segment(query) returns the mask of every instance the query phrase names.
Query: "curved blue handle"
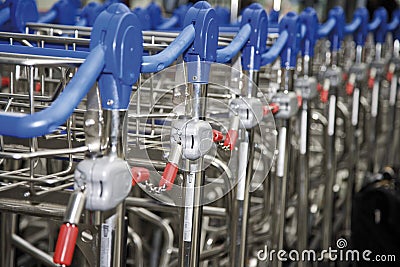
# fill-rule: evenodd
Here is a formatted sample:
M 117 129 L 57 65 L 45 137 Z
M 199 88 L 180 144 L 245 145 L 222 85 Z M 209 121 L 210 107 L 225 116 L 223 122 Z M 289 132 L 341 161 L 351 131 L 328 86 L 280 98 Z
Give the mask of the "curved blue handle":
M 380 25 L 382 20 L 381 17 L 375 16 L 377 17 L 374 17 L 372 21 L 368 24 L 368 31 L 371 32 L 375 31 L 379 26 Z
M 43 15 L 38 19 L 38 23 L 51 23 L 55 21 L 58 15 L 58 13 L 56 9 L 52 9 Z
M 368 28 L 372 30 L 374 34 L 375 43 L 384 43 L 385 41 L 386 36 L 387 32 L 387 25 L 388 15 L 386 9 L 382 7 L 381 7 L 376 10 L 375 11 L 373 15 L 373 23 L 370 24 Z
M 323 24 L 319 26 L 318 31 L 318 36 L 321 38 L 327 37 L 332 31 L 336 25 L 336 19 L 331 17 Z
M 7 125 L 7 127 L 0 127 L 0 135 L 12 136 L 20 138 L 32 138 L 50 133 L 65 122 L 73 112 L 75 108 L 81 101 L 89 91 L 104 68 L 105 62 L 105 53 L 102 46 L 98 44 L 92 51 L 63 91 L 53 103 L 51 106 L 39 112 L 29 115 L 25 115 L 17 113 L 0 112 L 0 125 Z
M 396 9 L 392 14 L 392 20 L 391 22 L 387 24 L 387 29 L 392 32 L 396 30 L 400 25 L 400 20 L 399 16 L 400 12 L 400 9 Z
M 303 24 L 301 26 L 301 39 L 304 39 L 306 35 L 307 31 L 307 27 Z
M 217 50 L 217 55 L 216 62 L 221 63 L 225 63 L 229 61 L 241 50 L 248 40 L 251 34 L 251 29 L 252 31 L 250 24 L 246 24 L 241 27 L 241 28 L 238 33 L 229 45 L 224 48 L 220 49 Z
M 157 30 L 167 30 L 176 27 L 177 23 L 178 25 L 179 20 L 178 16 L 172 16 L 172 17 L 163 22 L 161 25 L 157 26 Z
M 275 42 L 267 52 L 262 55 L 261 61 L 261 65 L 263 66 L 271 63 L 275 61 L 278 56 L 279 56 L 286 44 L 289 37 L 289 35 L 287 31 L 282 31 L 279 36 Z
M 311 57 L 315 56 L 314 55 L 314 48 L 316 43 L 318 39 L 318 27 L 315 25 L 319 25 L 317 14 L 314 8 L 309 7 L 305 9 L 304 9 L 300 15 L 300 19 L 302 24 L 302 30 L 303 32 L 303 27 L 305 27 L 305 35 L 303 41 L 302 39 L 301 48 L 302 54 L 303 56 L 307 55 Z
M 400 9 L 396 9 L 392 14 L 393 19 L 390 26 L 390 31 L 392 32 L 394 40 L 400 40 Z M 394 27 L 394 24 L 396 21 L 397 23 L 396 27 Z
M 360 26 L 362 21 L 361 18 L 357 17 L 355 18 L 354 18 L 352 22 L 346 25 L 345 24 L 344 30 L 346 35 L 353 34 Z
M 0 10 L 0 25 L 2 25 L 7 22 L 10 18 L 11 14 L 10 8 L 9 7 L 5 7 Z
M 141 73 L 149 73 L 159 71 L 170 65 L 193 43 L 195 36 L 195 29 L 192 24 L 190 24 L 182 30 L 182 31 L 174 41 L 165 49 L 161 52 L 155 55 L 149 56 L 143 56 L 141 68 Z
M 60 57 L 80 59 L 86 59 L 89 54 L 89 53 L 85 51 L 63 50 L 65 49 L 50 48 L 30 47 L 26 46 L 16 45 L 0 44 L 0 52 L 10 53 L 15 54 L 22 54 L 33 55 L 53 57 Z
M 368 35 L 368 28 L 369 14 L 368 10 L 364 7 L 362 7 L 357 9 L 354 13 L 354 17 L 353 22 L 344 27 L 345 34 L 351 34 L 353 35 L 353 39 L 357 46 L 364 46 Z

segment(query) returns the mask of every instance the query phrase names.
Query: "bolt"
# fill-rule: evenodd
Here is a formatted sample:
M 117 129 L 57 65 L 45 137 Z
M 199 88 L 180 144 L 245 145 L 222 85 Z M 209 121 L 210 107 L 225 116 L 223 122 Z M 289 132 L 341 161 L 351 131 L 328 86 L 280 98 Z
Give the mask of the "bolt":
M 93 119 L 87 119 L 85 122 L 85 126 L 87 126 L 87 127 L 95 125 L 95 120 Z
M 107 105 L 109 106 L 113 105 L 114 101 L 110 99 L 107 101 Z
M 194 77 L 192 78 L 195 82 L 197 80 L 197 76 L 193 76 Z

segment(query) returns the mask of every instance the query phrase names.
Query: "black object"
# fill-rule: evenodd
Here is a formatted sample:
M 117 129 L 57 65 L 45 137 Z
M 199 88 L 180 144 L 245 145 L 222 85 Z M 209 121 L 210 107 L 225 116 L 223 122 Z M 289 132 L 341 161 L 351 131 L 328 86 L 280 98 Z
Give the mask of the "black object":
M 360 253 L 360 262 L 356 263 L 356 266 L 400 266 L 400 182 L 398 176 L 398 172 L 391 168 L 387 168 L 381 173 L 373 176 L 370 182 L 359 192 L 354 195 L 352 217 L 352 249 L 357 249 Z M 362 252 L 369 249 L 372 253 L 369 257 L 372 260 L 368 262 L 362 260 Z M 394 257 L 389 255 L 394 255 L 396 262 L 378 262 L 377 259 L 388 259 L 390 256 L 392 261 Z M 378 255 L 379 258 L 374 258 Z

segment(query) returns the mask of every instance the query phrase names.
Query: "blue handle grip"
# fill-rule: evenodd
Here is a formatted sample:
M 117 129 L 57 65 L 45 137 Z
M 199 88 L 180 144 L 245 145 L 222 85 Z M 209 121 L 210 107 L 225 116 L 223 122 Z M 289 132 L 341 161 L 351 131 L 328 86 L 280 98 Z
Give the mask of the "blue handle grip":
M 7 22 L 10 18 L 11 14 L 10 8 L 9 7 L 5 7 L 0 10 L 0 25 L 2 25 Z
M 43 15 L 38 19 L 38 23 L 51 23 L 55 21 L 58 15 L 58 12 L 54 9 L 52 9 Z
M 0 135 L 12 136 L 20 138 L 32 138 L 50 133 L 65 122 L 73 112 L 75 108 L 81 101 L 91 88 L 102 71 L 105 64 L 105 53 L 101 45 L 97 45 L 92 51 L 63 91 L 50 107 L 31 115 L 24 115 L 16 113 L 0 112 L 0 125 L 8 125 L 5 127 L 0 127 Z
M 262 55 L 261 64 L 263 66 L 271 63 L 275 61 L 278 56 L 279 56 L 283 49 L 286 45 L 289 35 L 287 31 L 282 31 L 279 36 L 275 42 L 267 52 Z
M 143 59 L 141 67 L 141 73 L 149 73 L 159 71 L 170 65 L 193 43 L 195 36 L 195 29 L 192 24 L 190 24 L 182 30 L 182 31 L 174 41 L 165 49 L 161 52 L 155 55 L 149 56 L 143 56 Z
M 391 25 L 390 31 L 392 31 L 393 37 L 396 40 L 400 40 L 400 9 L 396 9 L 392 14 L 393 19 Z M 393 27 L 394 21 L 397 21 L 397 26 L 395 27 Z
M 368 28 L 369 14 L 368 10 L 364 7 L 361 7 L 356 10 L 354 14 L 354 19 L 352 24 L 351 22 L 351 28 L 348 24 L 345 28 L 345 33 L 349 32 L 351 29 L 351 34 L 353 34 L 353 39 L 357 46 L 364 46 L 368 35 Z
M 357 17 L 353 19 L 353 21 L 345 26 L 344 29 L 346 35 L 353 34 L 360 26 L 362 21 L 361 18 Z
M 319 26 L 318 32 L 318 36 L 321 38 L 327 37 L 332 31 L 333 29 L 336 25 L 336 19 L 332 18 L 329 18 L 325 23 Z
M 385 8 L 382 7 L 375 10 L 373 17 L 373 23 L 371 23 L 371 31 L 373 31 L 374 35 L 375 43 L 384 43 L 385 41 L 386 36 L 387 32 L 387 24 L 388 16 L 387 12 Z
M 77 23 L 74 25 L 79 26 L 87 26 L 88 24 L 87 20 L 88 19 L 84 18 L 81 17 Z
M 307 27 L 303 24 L 301 26 L 301 39 L 304 39 L 306 36 L 307 31 Z
M 368 31 L 371 32 L 375 31 L 379 26 L 381 23 L 381 18 L 379 17 L 374 17 L 372 21 L 368 24 Z
M 17 54 L 22 54 L 33 55 L 53 57 L 63 57 L 67 58 L 86 59 L 89 54 L 88 52 L 82 51 L 65 50 L 61 49 L 49 48 L 45 48 L 31 47 L 16 45 L 0 44 L 0 52 L 10 53 Z
M 396 9 L 392 14 L 392 20 L 391 22 L 387 24 L 387 27 L 388 31 L 392 32 L 396 30 L 400 25 L 400 20 L 399 16 L 400 12 L 400 9 Z
M 172 16 L 172 17 L 168 19 L 164 22 L 161 25 L 157 26 L 157 30 L 167 30 L 176 27 L 179 21 L 179 20 L 178 16 Z
M 241 50 L 248 40 L 251 34 L 251 29 L 252 31 L 250 24 L 246 24 L 241 27 L 241 28 L 238 33 L 229 45 L 224 48 L 217 50 L 217 55 L 216 62 L 221 63 L 225 63 L 229 61 Z
M 302 24 L 302 32 L 303 30 L 303 26 L 305 26 L 305 31 L 306 29 L 305 35 L 302 41 L 301 46 L 302 55 L 304 56 L 309 55 L 307 56 L 313 57 L 314 55 L 314 48 L 316 43 L 318 39 L 318 27 L 315 26 L 319 24 L 318 19 L 316 11 L 313 8 L 309 7 L 305 9 L 304 9 L 300 15 L 300 19 Z

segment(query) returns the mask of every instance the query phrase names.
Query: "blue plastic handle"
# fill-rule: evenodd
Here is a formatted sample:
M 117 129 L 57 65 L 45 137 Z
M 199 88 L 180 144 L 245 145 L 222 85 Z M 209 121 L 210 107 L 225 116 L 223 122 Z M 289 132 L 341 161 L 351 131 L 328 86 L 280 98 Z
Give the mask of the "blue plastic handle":
M 353 34 L 360 26 L 362 21 L 361 18 L 357 17 L 355 17 L 351 23 L 347 24 L 344 28 L 345 33 L 346 35 Z
M 354 19 L 352 25 L 352 27 L 348 27 L 347 30 L 351 30 L 353 35 L 354 42 L 355 42 L 357 46 L 364 46 L 368 35 L 368 28 L 369 14 L 368 10 L 364 7 L 362 7 L 357 9 L 354 13 Z M 361 21 L 358 24 L 360 25 L 356 25 L 355 21 L 357 21 L 357 20 Z M 346 31 L 346 26 L 345 28 L 345 33 Z M 352 29 L 355 28 L 354 30 Z
M 78 26 L 87 26 L 88 23 L 86 18 L 82 18 L 82 16 L 77 22 L 75 25 Z
M 7 22 L 10 18 L 11 14 L 10 8 L 9 7 L 5 7 L 0 10 L 0 25 L 2 25 Z
M 157 26 L 157 30 L 167 30 L 176 27 L 177 23 L 178 25 L 179 20 L 178 16 L 172 16 L 172 17 L 163 22 L 161 25 Z
M 43 15 L 38 19 L 38 23 L 51 23 L 55 21 L 58 15 L 58 12 L 54 9 L 52 9 Z
M 328 19 L 324 24 L 320 25 L 318 31 L 318 35 L 320 38 L 324 38 L 328 36 L 332 31 L 336 25 L 336 19 L 331 17 L 331 18 Z
M 396 30 L 399 26 L 400 22 L 399 13 L 400 13 L 400 9 L 396 9 L 392 14 L 392 20 L 391 22 L 387 24 L 387 27 L 388 31 L 392 32 Z
M 250 24 L 246 24 L 241 27 L 241 28 L 238 33 L 229 45 L 224 48 L 220 49 L 217 50 L 217 55 L 216 62 L 221 63 L 225 63 L 231 60 L 244 46 L 249 39 L 252 30 Z
M 392 31 L 393 37 L 396 40 L 400 40 L 400 9 L 396 9 L 392 14 L 393 19 L 392 21 L 390 31 Z M 397 20 L 397 27 L 393 27 L 394 21 Z
M 379 26 L 380 25 L 382 20 L 381 17 L 375 16 L 377 17 L 374 17 L 372 21 L 368 24 L 368 31 L 371 32 L 375 31 Z
M 303 23 L 301 26 L 301 39 L 304 39 L 306 35 L 307 31 L 307 29 L 305 25 Z
M 53 57 L 62 57 L 69 58 L 86 59 L 89 54 L 88 52 L 82 51 L 77 51 L 60 49 L 50 48 L 29 47 L 25 46 L 16 45 L 0 44 L 0 52 L 11 53 L 16 54 L 20 54 L 35 55 Z
M 98 44 L 92 51 L 63 91 L 53 103 L 46 109 L 30 115 L 25 115 L 17 113 L 0 112 L 0 125 L 4 125 L 0 129 L 0 135 L 12 136 L 20 138 L 30 138 L 44 135 L 52 132 L 65 122 L 73 112 L 75 108 L 82 100 L 91 88 L 102 71 L 105 64 L 105 53 L 102 46 Z
M 240 25 L 238 26 L 220 26 L 219 29 L 220 34 L 221 32 L 228 33 L 237 33 L 240 29 Z
M 373 21 L 369 25 L 368 29 L 374 33 L 375 44 L 376 43 L 384 43 L 388 29 L 387 30 L 387 25 L 388 15 L 386 9 L 382 7 L 381 7 L 376 10 L 375 11 L 373 15 Z
M 143 56 L 143 59 L 141 67 L 141 73 L 150 73 L 162 70 L 170 65 L 193 43 L 195 36 L 195 30 L 194 25 L 190 24 L 182 30 L 182 31 L 174 41 L 165 49 L 161 52 L 155 55 L 149 56 Z
M 316 43 L 318 39 L 318 27 L 315 26 L 319 24 L 317 14 L 314 8 L 308 7 L 301 12 L 300 16 L 300 20 L 302 24 L 302 31 L 304 25 L 306 30 L 305 35 L 301 43 L 301 47 L 302 55 L 304 56 L 309 55 L 307 56 L 313 57 L 314 55 L 314 48 Z
M 275 42 L 267 52 L 262 55 L 261 61 L 261 65 L 263 66 L 274 62 L 280 54 L 288 41 L 289 35 L 287 31 L 282 31 L 279 36 Z

